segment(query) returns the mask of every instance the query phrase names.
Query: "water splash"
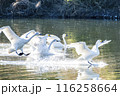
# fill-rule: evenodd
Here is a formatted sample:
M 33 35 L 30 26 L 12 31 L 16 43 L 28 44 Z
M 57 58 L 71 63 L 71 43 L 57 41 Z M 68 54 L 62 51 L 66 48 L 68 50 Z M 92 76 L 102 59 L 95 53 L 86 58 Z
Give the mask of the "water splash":
M 101 77 L 100 79 L 99 74 L 94 73 L 92 70 L 92 68 L 88 69 L 89 64 L 85 61 L 76 61 L 75 59 L 73 60 L 68 59 L 62 60 L 50 60 L 50 58 L 48 59 L 42 59 L 39 61 L 31 61 L 33 62 L 29 61 L 0 61 L 0 64 L 3 65 L 9 64 L 18 65 L 23 65 L 27 67 L 25 68 L 30 70 L 26 70 L 31 72 L 31 70 L 32 70 L 38 74 L 53 72 L 60 72 L 64 70 L 65 71 L 69 70 L 70 69 L 78 70 L 77 73 L 76 81 L 77 80 L 101 80 Z
M 51 57 L 52 58 L 48 57 L 50 58 L 47 58 L 39 60 L 29 61 L 30 60 L 24 61 L 2 61 L 1 59 L 0 64 L 3 65 L 9 64 L 16 65 L 25 65 L 28 69 L 32 69 L 36 71 L 38 73 L 42 73 L 54 71 L 59 70 L 64 70 L 73 69 L 73 68 L 77 70 L 87 70 L 89 65 L 86 61 L 78 61 L 74 59 L 63 59 L 59 60 L 61 59 Z M 101 63 L 97 63 L 96 66 L 92 66 L 92 67 L 96 67 L 100 66 L 103 67 L 107 65 L 107 64 L 103 62 L 104 63 L 99 62 Z
M 92 70 L 92 68 L 96 67 L 100 67 L 101 68 L 107 65 L 109 65 L 103 62 L 92 62 L 94 63 L 92 67 L 89 70 L 88 67 L 89 65 L 87 61 L 83 60 L 77 60 L 74 58 L 67 58 L 66 55 L 63 50 L 51 50 L 50 52 L 55 54 L 53 54 L 45 55 L 41 55 L 39 50 L 36 51 L 31 51 L 31 49 L 29 49 L 29 46 L 27 46 L 25 47 L 25 51 L 29 52 L 30 50 L 31 52 L 32 52 L 30 56 L 26 57 L 25 56 L 21 57 L 18 57 L 16 54 L 7 55 L 6 51 L 4 54 L 3 49 L 4 45 L 2 43 L 0 46 L 1 47 L 0 50 L 1 51 L 3 56 L 6 57 L 6 56 L 8 57 L 9 55 L 9 58 L 13 58 L 15 56 L 19 58 L 16 59 L 18 59 L 17 61 L 13 60 L 14 61 L 10 60 L 2 60 L 0 61 L 0 65 L 8 65 L 6 64 L 13 65 L 21 65 L 26 66 L 26 69 L 31 69 L 35 72 L 40 74 L 50 72 L 57 72 L 63 70 L 68 71 L 66 70 L 73 69 L 77 70 L 77 74 L 78 74 L 76 78 L 76 80 L 87 79 L 92 80 L 90 79 L 95 80 L 100 80 L 99 74 L 94 73 Z M 27 58 L 24 60 L 20 60 L 20 58 Z M 30 71 L 32 70 L 28 70 L 26 71 Z M 9 45 L 10 44 L 6 45 L 9 46 Z

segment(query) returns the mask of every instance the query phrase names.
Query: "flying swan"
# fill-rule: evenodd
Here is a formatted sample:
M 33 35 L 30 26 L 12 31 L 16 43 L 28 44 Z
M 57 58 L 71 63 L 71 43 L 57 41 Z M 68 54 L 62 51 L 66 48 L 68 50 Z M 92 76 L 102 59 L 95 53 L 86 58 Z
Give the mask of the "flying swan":
M 24 54 L 26 56 L 30 54 L 31 53 L 25 54 L 23 51 L 23 46 L 27 43 L 35 36 L 41 34 L 37 32 L 35 34 L 29 38 L 27 37 L 27 33 L 26 35 L 23 39 L 23 37 L 20 37 L 17 35 L 15 33 L 10 27 L 11 26 L 5 26 L 1 28 L 0 29 L 0 34 L 2 31 L 11 43 L 11 47 L 8 49 L 8 53 L 16 52 L 16 54 L 18 54 L 20 56 Z M 21 50 L 22 53 L 18 53 L 17 50 Z
M 89 49 L 85 42 L 81 42 L 71 43 L 69 46 L 68 44 L 69 48 L 75 48 L 77 54 L 80 55 L 80 54 L 83 55 L 79 57 L 78 60 L 85 59 L 83 60 L 87 60 L 90 65 L 88 68 L 89 68 L 94 64 L 91 63 L 93 58 L 99 55 L 100 54 L 99 49 L 99 47 L 109 43 L 110 41 L 111 43 L 111 40 L 107 40 L 101 41 L 103 40 L 97 40 L 96 44 L 94 45 L 92 49 Z

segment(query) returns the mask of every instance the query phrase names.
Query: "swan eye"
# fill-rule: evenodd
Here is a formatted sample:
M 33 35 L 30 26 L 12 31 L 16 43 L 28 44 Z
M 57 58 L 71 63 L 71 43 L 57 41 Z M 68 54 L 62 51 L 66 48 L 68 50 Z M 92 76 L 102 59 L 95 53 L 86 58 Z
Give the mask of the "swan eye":
M 61 42 L 58 40 L 56 40 L 56 42 Z

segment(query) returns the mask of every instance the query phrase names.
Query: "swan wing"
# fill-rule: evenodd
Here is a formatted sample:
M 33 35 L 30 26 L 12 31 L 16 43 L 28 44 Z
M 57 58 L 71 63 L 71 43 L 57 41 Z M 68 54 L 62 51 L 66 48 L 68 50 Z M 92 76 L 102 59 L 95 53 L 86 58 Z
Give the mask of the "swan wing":
M 79 42 L 80 46 L 82 43 L 82 46 L 80 47 L 80 51 L 82 55 L 84 55 L 90 53 L 91 53 L 91 51 L 86 44 L 86 42 Z
M 88 47 L 85 42 L 75 42 L 77 43 L 72 43 L 68 45 L 68 48 L 75 48 L 76 52 L 79 56 L 81 54 L 85 54 L 90 51 L 91 51 Z
M 16 41 L 20 39 L 18 35 L 16 35 L 14 31 L 9 27 L 11 26 L 4 26 L 6 27 L 2 27 L 2 30 L 3 32 L 11 43 L 14 41 Z

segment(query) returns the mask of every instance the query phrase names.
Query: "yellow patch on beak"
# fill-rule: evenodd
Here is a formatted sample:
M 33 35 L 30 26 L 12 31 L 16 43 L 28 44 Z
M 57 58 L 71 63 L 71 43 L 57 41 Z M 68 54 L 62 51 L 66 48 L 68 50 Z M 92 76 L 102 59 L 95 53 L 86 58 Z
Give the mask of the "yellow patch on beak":
M 50 36 L 50 34 L 47 35 Z
M 99 41 L 102 42 L 102 40 Z

